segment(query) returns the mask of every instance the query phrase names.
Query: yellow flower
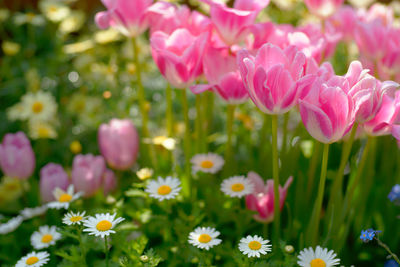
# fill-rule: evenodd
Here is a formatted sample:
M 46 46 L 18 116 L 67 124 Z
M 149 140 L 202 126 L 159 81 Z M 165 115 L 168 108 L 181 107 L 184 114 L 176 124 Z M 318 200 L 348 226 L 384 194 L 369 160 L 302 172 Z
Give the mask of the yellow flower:
M 0 205 L 13 201 L 19 198 L 22 194 L 24 190 L 23 189 L 23 184 L 20 180 L 13 178 L 8 177 L 4 177 L 0 184 Z
M 87 40 L 85 41 L 78 42 L 76 43 L 68 44 L 63 47 L 63 51 L 67 54 L 72 54 L 81 53 L 86 51 L 94 47 L 94 44 L 92 40 Z
M 10 11 L 7 9 L 0 9 L 0 22 L 4 22 L 5 21 L 9 18 L 10 14 Z
M 5 55 L 12 56 L 18 53 L 19 52 L 21 47 L 20 44 L 13 42 L 8 41 L 4 41 L 2 44 L 2 48 Z
M 71 152 L 75 154 L 79 154 L 82 150 L 82 146 L 80 142 L 76 140 L 74 140 L 74 141 L 70 143 L 70 148 Z
M 21 97 L 21 104 L 24 108 L 21 114 L 22 118 L 31 120 L 40 121 L 49 121 L 54 119 L 57 111 L 57 104 L 54 98 L 49 92 L 39 91 L 35 93 L 28 93 Z
M 53 139 L 57 138 L 57 133 L 53 126 L 47 122 L 32 120 L 30 121 L 29 122 L 29 133 L 31 138 L 34 139 Z
M 55 22 L 59 22 L 66 18 L 70 13 L 71 12 L 70 8 L 61 2 L 60 1 L 48 0 L 44 0 L 39 3 L 39 7 L 41 11 L 50 21 Z
M 99 31 L 95 34 L 94 39 L 97 43 L 104 44 L 120 40 L 122 36 L 118 31 L 112 28 L 109 28 L 111 29 L 100 31 Z
M 145 180 L 152 177 L 153 173 L 153 170 L 149 168 L 144 168 L 140 169 L 140 170 L 136 172 L 136 174 L 140 180 Z
M 45 24 L 45 20 L 43 16 L 33 13 L 30 12 L 26 13 L 18 13 L 13 17 L 15 24 L 20 25 L 27 24 L 31 24 L 36 26 L 40 26 Z
M 84 12 L 80 11 L 74 11 L 70 13 L 70 15 L 65 18 L 60 24 L 59 29 L 61 32 L 66 34 L 74 32 L 80 30 L 83 25 L 85 21 L 85 16 Z
M 168 150 L 173 150 L 175 147 L 176 142 L 175 139 L 166 137 L 167 136 L 158 136 L 153 138 L 153 144 L 162 146 L 163 147 Z

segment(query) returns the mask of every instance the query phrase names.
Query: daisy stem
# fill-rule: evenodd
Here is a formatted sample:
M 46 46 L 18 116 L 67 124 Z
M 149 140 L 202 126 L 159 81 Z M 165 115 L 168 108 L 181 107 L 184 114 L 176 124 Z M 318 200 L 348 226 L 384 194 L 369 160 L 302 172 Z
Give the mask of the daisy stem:
M 235 110 L 236 106 L 234 105 L 228 105 L 227 108 L 227 126 L 226 124 L 227 130 L 227 140 L 225 154 L 225 165 L 228 173 L 231 168 L 233 147 L 232 149 L 232 135 L 233 131 L 234 115 Z
M 143 86 L 142 81 L 141 64 L 139 58 L 139 51 L 136 38 L 132 38 L 132 42 L 134 53 L 134 62 L 136 69 L 136 84 L 138 89 L 137 94 L 138 99 L 139 103 L 139 107 L 142 118 L 142 136 L 141 141 L 145 138 L 149 138 L 150 134 L 148 128 L 148 115 L 146 107 L 146 103 L 144 87 Z M 151 145 L 145 145 L 145 147 L 144 151 L 148 151 L 149 158 L 152 164 L 150 165 L 154 166 L 154 160 L 153 162 L 154 156 L 153 151 Z
M 167 133 L 168 137 L 172 137 L 173 135 L 173 108 L 172 93 L 172 89 L 169 83 L 167 83 L 166 92 L 166 99 L 167 103 L 166 112 L 167 130 Z
M 185 168 L 184 166 L 185 172 L 185 179 L 183 179 L 182 184 L 182 189 L 183 193 L 186 197 L 190 196 L 190 176 L 191 178 L 190 171 L 190 160 L 191 156 L 190 137 L 190 130 L 189 111 L 187 98 L 186 89 L 181 90 L 182 111 L 184 119 L 185 128 L 184 139 L 184 144 Z
M 393 253 L 388 246 L 377 238 L 375 236 L 376 241 L 377 239 L 378 245 L 379 245 L 385 249 L 393 258 L 399 265 L 400 263 L 400 261 L 396 254 Z
M 272 115 L 272 160 L 274 187 L 274 235 L 275 245 L 279 246 L 280 238 L 280 207 L 279 184 L 280 186 L 279 177 L 279 169 L 278 146 L 278 115 Z
M 82 230 L 80 226 L 79 228 L 78 224 L 76 228 L 77 230 L 77 234 L 78 240 L 81 250 L 81 254 L 83 266 L 87 266 L 86 261 L 86 253 L 84 245 L 82 241 Z
M 109 265 L 109 260 L 108 245 L 108 239 L 106 235 L 104 239 L 105 241 L 105 251 L 106 267 L 110 266 Z
M 324 193 L 326 179 L 328 159 L 329 153 L 329 144 L 324 144 L 323 151 L 321 170 L 320 180 L 317 195 L 317 197 L 312 214 L 311 219 L 308 230 L 306 235 L 310 237 L 309 239 L 309 243 L 314 246 L 317 245 L 317 241 L 319 232 L 319 222 L 321 214 L 322 205 Z

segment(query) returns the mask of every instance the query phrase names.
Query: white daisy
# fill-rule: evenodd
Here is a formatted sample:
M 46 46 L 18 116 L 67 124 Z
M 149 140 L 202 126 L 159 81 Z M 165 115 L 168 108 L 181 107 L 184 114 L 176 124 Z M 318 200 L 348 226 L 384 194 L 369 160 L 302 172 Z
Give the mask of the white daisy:
M 15 267 L 28 267 L 26 266 L 35 267 L 39 267 L 44 265 L 50 260 L 49 257 L 50 256 L 48 252 L 32 252 L 23 257 L 16 263 Z
M 21 113 L 21 117 L 25 119 L 44 121 L 48 121 L 53 119 L 56 113 L 57 107 L 56 101 L 53 96 L 49 93 L 41 91 L 34 93 L 28 93 L 21 97 L 21 105 L 24 107 Z
M 70 212 L 64 215 L 63 219 L 62 220 L 63 223 L 69 225 L 73 225 L 77 224 L 79 225 L 87 218 L 83 215 L 85 215 L 85 211 L 81 212 L 73 213 L 75 212 Z
M 223 241 L 222 240 L 217 238 L 220 234 L 220 232 L 216 231 L 215 228 L 207 227 L 197 227 L 194 231 L 189 234 L 189 238 L 188 242 L 194 246 L 199 247 L 197 248 L 209 250 L 210 248 L 219 244 Z
M 82 192 L 74 193 L 74 186 L 70 185 L 67 190 L 68 191 L 65 191 L 59 188 L 56 188 L 53 192 L 54 198 L 55 196 L 56 201 L 50 202 L 47 204 L 49 208 L 53 208 L 60 209 L 62 208 L 67 209 L 69 208 L 69 204 L 75 200 L 81 197 L 83 193 Z
M 172 199 L 176 197 L 179 193 L 181 189 L 180 185 L 181 183 L 179 179 L 168 176 L 165 179 L 161 177 L 158 177 L 157 181 L 153 180 L 149 182 L 147 186 L 145 191 L 151 195 L 149 196 L 155 198 L 161 201 L 162 201 L 166 199 Z
M 23 217 L 21 216 L 17 216 L 9 220 L 5 223 L 0 224 L 0 234 L 7 234 L 11 232 L 12 232 L 19 227 L 23 220 Z
M 246 195 L 253 193 L 254 188 L 254 184 L 249 180 L 243 176 L 234 176 L 232 177 L 224 180 L 221 185 L 221 191 L 230 196 L 231 197 L 236 197 L 240 198 Z
M 315 250 L 315 251 L 311 247 L 303 249 L 300 253 L 298 257 L 298 264 L 303 267 L 329 267 L 338 265 L 340 263 L 340 259 L 335 258 L 337 257 L 336 252 L 335 254 L 333 250 L 328 251 L 328 249 L 326 248 L 322 248 L 318 245 Z
M 43 214 L 47 211 L 48 208 L 47 205 L 43 205 L 41 206 L 40 206 L 32 208 L 26 208 L 21 211 L 20 214 L 23 216 L 24 220 L 30 219 L 34 217 L 39 216 Z
M 108 213 L 105 214 L 96 214 L 95 217 L 91 216 L 84 220 L 83 223 L 86 228 L 82 231 L 89 232 L 89 236 L 90 235 L 100 236 L 102 238 L 116 232 L 113 229 L 116 225 L 124 220 L 124 218 L 119 217 L 115 219 L 116 214 L 112 214 L 112 215 Z
M 243 254 L 248 256 L 249 258 L 252 257 L 260 257 L 260 253 L 264 255 L 272 251 L 271 246 L 273 246 L 267 243 L 271 242 L 269 240 L 265 240 L 257 235 L 253 236 L 248 235 L 247 237 L 241 239 L 239 243 L 239 249 Z
M 198 154 L 193 157 L 192 157 L 191 161 L 192 165 L 192 171 L 195 173 L 199 171 L 207 173 L 216 173 L 221 170 L 224 164 L 224 159 L 220 156 L 216 154 L 212 153 L 208 153 L 206 154 Z
M 61 239 L 61 234 L 57 232 L 57 230 L 56 226 L 52 226 L 44 225 L 39 228 L 39 231 L 34 232 L 31 237 L 31 242 L 32 246 L 36 249 L 43 249 L 55 244 L 57 240 Z
M 54 127 L 49 123 L 42 121 L 34 120 L 30 120 L 28 124 L 29 128 L 29 136 L 33 139 L 53 139 L 57 138 L 57 133 Z

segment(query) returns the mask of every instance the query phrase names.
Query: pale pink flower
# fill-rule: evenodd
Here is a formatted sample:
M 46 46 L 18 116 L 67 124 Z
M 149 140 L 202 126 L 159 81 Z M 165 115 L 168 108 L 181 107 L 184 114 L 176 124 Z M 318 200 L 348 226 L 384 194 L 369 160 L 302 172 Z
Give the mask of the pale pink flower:
M 66 191 L 70 182 L 67 174 L 61 165 L 52 163 L 47 163 L 40 171 L 40 193 L 42 201 L 47 202 L 53 201 L 55 200 L 53 192 L 56 188 L 59 188 Z
M 310 12 L 313 14 L 323 18 L 326 18 L 330 16 L 335 13 L 338 8 L 343 4 L 344 0 L 305 0 L 305 3 Z

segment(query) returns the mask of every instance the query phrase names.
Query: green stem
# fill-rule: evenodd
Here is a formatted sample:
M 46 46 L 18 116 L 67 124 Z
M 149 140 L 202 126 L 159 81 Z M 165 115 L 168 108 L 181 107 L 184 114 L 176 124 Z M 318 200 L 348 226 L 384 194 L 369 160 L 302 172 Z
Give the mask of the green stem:
M 196 141 L 196 153 L 200 153 L 202 149 L 202 111 L 201 104 L 202 98 L 201 94 L 197 94 L 196 97 L 195 101 L 196 109 L 196 119 L 195 123 Z
M 82 230 L 78 225 L 77 228 L 77 232 L 78 240 L 81 250 L 81 254 L 83 266 L 87 266 L 86 259 L 86 252 L 85 247 L 82 241 Z
M 146 107 L 146 102 L 144 88 L 142 82 L 141 64 L 139 58 L 139 49 L 138 47 L 136 38 L 132 38 L 132 42 L 134 53 L 134 62 L 136 69 L 136 74 L 137 78 L 136 82 L 138 90 L 137 95 L 139 103 L 139 107 L 142 118 L 142 136 L 141 140 L 151 137 L 148 128 L 148 113 Z M 146 145 L 144 151 L 148 151 L 150 160 L 152 164 L 153 167 L 154 165 L 154 154 L 151 145 Z
M 342 190 L 344 174 L 344 170 L 348 161 L 351 151 L 352 146 L 354 141 L 358 126 L 359 125 L 355 124 L 352 129 L 348 141 L 344 144 L 342 152 L 340 164 L 331 188 L 330 196 L 328 204 L 328 218 L 332 212 L 333 206 L 337 207 L 341 207 L 342 195 Z M 335 217 L 335 214 L 331 215 Z M 331 220 L 329 218 L 328 223 Z
M 325 186 L 327 170 L 328 159 L 329 153 L 329 144 L 324 144 L 323 151 L 321 170 L 320 180 L 318 189 L 317 196 L 312 214 L 312 215 L 307 234 L 309 242 L 313 246 L 317 245 L 319 230 L 319 222 L 321 215 L 322 206 Z
M 173 135 L 173 108 L 172 93 L 172 89 L 169 83 L 168 82 L 166 89 L 166 104 L 167 102 L 166 113 L 167 129 L 167 133 L 168 137 L 172 137 Z
M 320 158 L 321 143 L 319 142 L 315 142 L 314 145 L 314 149 L 313 154 L 311 160 L 310 166 L 308 174 L 307 193 L 306 192 L 307 202 L 311 200 L 311 198 L 314 186 L 315 174 L 317 167 L 318 161 Z
M 274 235 L 275 245 L 279 247 L 280 237 L 280 206 L 279 185 L 280 185 L 279 178 L 279 169 L 278 146 L 278 115 L 272 115 L 272 165 L 274 185 Z
M 380 246 L 384 248 L 394 259 L 399 265 L 400 263 L 400 261 L 396 254 L 393 253 L 388 246 L 377 238 L 375 238 Z
M 367 161 L 372 142 L 374 141 L 374 137 L 368 137 L 366 145 L 363 151 L 362 155 L 355 177 L 353 181 L 349 183 L 346 194 L 342 213 L 342 218 L 344 219 L 346 215 L 352 201 L 355 190 L 356 189 L 359 182 Z
M 283 137 L 281 153 L 286 153 L 287 141 L 287 135 L 288 131 L 287 130 L 289 119 L 289 112 L 287 112 L 284 114 L 283 131 Z
M 109 256 L 108 245 L 108 241 L 107 236 L 104 237 L 105 243 L 105 253 L 106 263 L 106 267 L 110 266 L 109 265 Z
M 191 180 L 190 182 L 191 177 L 190 172 L 191 146 L 190 148 L 190 130 L 189 111 L 187 98 L 186 89 L 181 90 L 182 111 L 184 119 L 185 128 L 184 139 L 184 143 L 185 169 L 185 179 L 183 179 L 182 184 L 182 188 L 183 194 L 187 197 L 191 196 L 190 195 L 190 186 Z
M 268 147 L 269 146 L 265 145 L 265 140 L 268 140 L 267 135 L 269 127 L 269 125 L 271 125 L 270 119 L 270 115 L 262 113 L 263 115 L 263 124 L 260 133 L 259 138 L 259 142 L 258 144 L 261 149 L 259 157 L 259 161 L 258 164 L 260 167 L 260 171 L 264 173 L 270 170 L 268 164 L 264 164 L 267 160 L 268 156 Z
M 233 151 L 232 142 L 233 126 L 234 120 L 234 114 L 236 106 L 234 105 L 228 105 L 227 108 L 227 126 L 226 124 L 227 130 L 227 140 L 225 154 L 225 167 L 228 173 L 232 165 L 232 155 Z

